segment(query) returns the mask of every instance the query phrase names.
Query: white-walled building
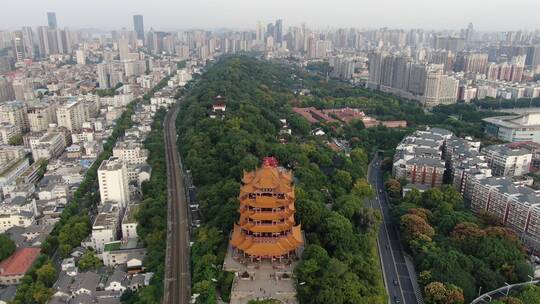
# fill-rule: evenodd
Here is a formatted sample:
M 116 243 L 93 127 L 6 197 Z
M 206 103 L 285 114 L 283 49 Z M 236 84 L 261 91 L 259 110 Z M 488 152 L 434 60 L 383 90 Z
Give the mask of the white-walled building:
M 496 137 L 502 140 L 513 142 L 530 141 L 540 143 L 540 112 L 532 112 L 515 116 L 503 116 L 484 118 L 483 120 L 485 124 L 485 132 L 489 135 Z
M 488 164 L 491 169 L 494 176 L 520 176 L 529 173 L 532 159 L 532 153 L 524 149 L 514 149 L 504 145 L 494 145 L 483 148 L 481 152 L 485 157 Z
M 50 124 L 56 123 L 56 110 L 55 105 L 50 104 L 46 103 L 38 103 L 40 104 L 35 104 L 31 106 L 27 109 L 27 115 L 29 124 L 29 128 L 31 132 L 35 132 L 44 131 L 48 129 Z
M 537 192 L 519 182 L 513 181 L 511 177 L 490 177 L 482 179 L 470 179 L 473 190 L 471 202 L 471 209 L 476 212 L 487 212 L 497 217 L 502 223 L 511 228 L 517 233 L 540 245 L 540 199 Z
M 93 223 L 91 237 L 91 243 L 93 248 L 99 253 L 103 252 L 106 243 L 117 241 L 120 228 L 120 218 L 122 209 L 119 204 L 111 203 L 105 203 L 101 208 Z
M 0 123 L 7 123 L 16 126 L 19 130 L 22 133 L 28 130 L 28 121 L 26 105 L 22 102 L 18 101 L 11 101 L 0 105 Z
M 0 146 L 0 167 L 8 162 L 12 160 L 17 159 L 23 158 L 26 154 L 25 150 L 24 150 L 23 146 L 15 146 L 3 145 L 5 146 Z
M 123 239 L 127 239 L 138 238 L 137 229 L 138 222 L 137 221 L 135 217 L 138 211 L 139 207 L 139 206 L 134 204 L 130 204 L 127 208 L 123 218 L 121 226 L 122 230 L 122 237 Z
M 9 144 L 11 139 L 16 136 L 21 134 L 20 129 L 15 126 L 11 124 L 7 123 L 0 123 L 0 142 L 5 145 Z
M 81 129 L 83 124 L 87 119 L 85 108 L 83 103 L 79 101 L 73 101 L 65 104 L 57 108 L 56 113 L 58 126 L 62 127 L 66 127 L 70 131 Z
M 126 164 L 119 159 L 114 157 L 112 157 L 107 160 L 103 161 L 98 170 L 98 177 L 101 200 L 102 204 L 109 201 L 114 202 L 118 202 L 124 208 L 129 204 L 129 179 Z
M 126 141 L 119 141 L 113 149 L 113 156 L 119 159 L 129 165 L 137 165 L 146 163 L 148 155 L 148 150 L 144 148 L 144 144 L 142 142 Z
M 0 233 L 2 233 L 9 229 L 13 227 L 28 227 L 35 222 L 36 205 L 34 200 L 27 200 L 26 198 L 18 197 L 13 199 L 4 201 L 0 206 Z
M 110 97 L 102 97 L 101 96 L 100 101 L 102 105 L 118 107 L 124 107 L 128 105 L 134 98 L 133 94 L 124 94 L 122 95 L 117 95 Z
M 0 168 L 0 189 L 4 187 L 4 186 L 13 182 L 24 172 L 30 167 L 28 158 L 22 158 L 14 159 L 8 162 Z
M 426 131 L 417 131 L 412 135 L 405 138 L 402 141 L 396 148 L 396 152 L 394 156 L 392 172 L 395 179 L 399 179 L 404 178 L 413 185 L 424 185 L 429 187 L 433 187 L 441 185 L 443 180 L 443 176 L 446 168 L 445 163 L 442 158 L 442 152 L 445 141 L 453 136 L 452 133 L 447 130 L 436 128 Z
M 59 132 L 51 132 L 44 135 L 36 142 L 32 142 L 31 145 L 32 155 L 34 160 L 43 159 L 50 159 L 59 157 L 67 146 L 66 139 L 64 134 Z

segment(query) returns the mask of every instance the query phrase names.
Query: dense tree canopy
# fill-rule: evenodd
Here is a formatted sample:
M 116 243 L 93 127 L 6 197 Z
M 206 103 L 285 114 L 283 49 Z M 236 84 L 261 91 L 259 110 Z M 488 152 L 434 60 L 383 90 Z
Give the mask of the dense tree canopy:
M 499 226 L 492 226 L 495 222 L 484 220 L 475 216 L 464 207 L 461 197 L 453 187 L 443 186 L 444 187 L 430 189 L 422 193 L 414 189 L 406 194 L 404 198 L 396 201 L 392 208 L 393 216 L 400 221 L 400 229 L 404 241 L 415 260 L 420 284 L 424 286 L 424 291 L 426 303 L 461 303 L 472 300 L 481 286 L 483 290 L 493 290 L 507 283 L 525 281 L 532 271 L 526 260 L 524 251 L 516 235 L 510 229 Z M 397 188 L 395 181 L 387 181 L 387 188 Z
M 0 261 L 1 261 L 8 257 L 15 251 L 16 247 L 15 243 L 6 235 L 4 234 L 0 234 Z
M 364 177 L 367 171 L 368 155 L 362 147 L 355 147 L 349 155 L 332 150 L 323 139 L 309 135 L 309 125 L 291 111 L 291 103 L 296 99 L 295 90 L 303 73 L 294 67 L 269 63 L 246 57 L 228 57 L 220 60 L 205 73 L 182 108 L 177 122 L 180 149 L 185 165 L 192 173 L 201 209 L 203 224 L 197 231 L 192 250 L 193 290 L 200 294 L 197 303 L 215 303 L 215 289 L 220 289 L 221 297 L 227 299 L 232 277 L 220 271 L 227 243 L 227 236 L 237 218 L 238 194 L 242 172 L 256 168 L 264 156 L 276 156 L 281 165 L 294 171 L 296 192 L 296 217 L 306 234 L 308 244 L 303 259 L 295 270 L 299 303 L 384 303 L 385 298 L 375 240 L 380 214 L 366 208 L 363 201 L 374 193 Z M 222 119 L 212 119 L 206 114 L 216 95 L 225 96 L 227 109 Z M 286 119 L 293 130 L 286 143 L 279 142 L 280 119 Z
M 97 257 L 96 256 L 94 252 L 90 250 L 88 250 L 88 251 L 84 253 L 78 261 L 77 265 L 80 271 L 83 272 L 92 269 L 96 269 L 103 265 L 102 260 Z

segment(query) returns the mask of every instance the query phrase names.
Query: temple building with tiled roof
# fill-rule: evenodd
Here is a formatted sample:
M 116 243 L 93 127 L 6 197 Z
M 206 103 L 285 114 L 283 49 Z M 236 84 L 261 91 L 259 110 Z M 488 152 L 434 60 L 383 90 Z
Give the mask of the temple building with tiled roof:
M 251 172 L 245 172 L 242 181 L 243 185 L 240 190 L 239 198 L 240 204 L 239 209 L 240 217 L 234 227 L 230 242 L 233 249 L 238 253 L 252 260 L 280 260 L 298 256 L 298 250 L 303 246 L 304 241 L 300 226 L 295 224 L 294 216 L 295 212 L 295 195 L 292 180 L 293 176 L 290 170 L 279 167 L 276 158 L 268 157 L 263 160 L 263 166 Z

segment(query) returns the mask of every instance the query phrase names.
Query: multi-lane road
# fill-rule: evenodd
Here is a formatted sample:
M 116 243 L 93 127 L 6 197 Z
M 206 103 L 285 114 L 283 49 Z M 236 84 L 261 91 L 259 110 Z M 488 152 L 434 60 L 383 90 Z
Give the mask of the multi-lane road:
M 169 110 L 165 118 L 164 125 L 165 140 L 166 162 L 168 186 L 168 219 L 167 242 L 166 263 L 164 304 L 185 304 L 189 303 L 190 297 L 190 274 L 189 265 L 190 261 L 189 244 L 189 234 L 186 195 L 184 185 L 184 179 L 182 165 L 176 144 L 176 131 L 175 122 L 179 109 L 179 104 Z
M 406 263 L 405 255 L 397 230 L 390 217 L 390 212 L 382 179 L 382 174 L 379 164 L 379 159 L 375 158 L 370 165 L 369 176 L 369 181 L 376 193 L 375 197 L 370 200 L 371 207 L 379 209 L 382 213 L 383 221 L 379 232 L 378 241 L 380 258 L 383 270 L 384 279 L 389 298 L 389 303 L 398 303 L 411 304 L 424 303 L 417 287 L 415 293 L 414 283 L 415 285 L 415 273 L 410 273 Z

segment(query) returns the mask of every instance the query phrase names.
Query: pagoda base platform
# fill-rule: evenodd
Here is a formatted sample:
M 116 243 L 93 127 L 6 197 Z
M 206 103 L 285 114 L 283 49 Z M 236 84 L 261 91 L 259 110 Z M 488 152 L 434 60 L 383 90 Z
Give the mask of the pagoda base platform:
M 296 259 L 284 259 L 280 262 L 267 260 L 257 261 L 253 262 L 229 246 L 224 262 L 223 269 L 235 273 L 235 277 L 233 281 L 231 293 L 231 304 L 245 304 L 252 300 L 274 299 L 289 304 L 297 304 L 296 293 L 293 276 L 293 270 L 300 260 Z

